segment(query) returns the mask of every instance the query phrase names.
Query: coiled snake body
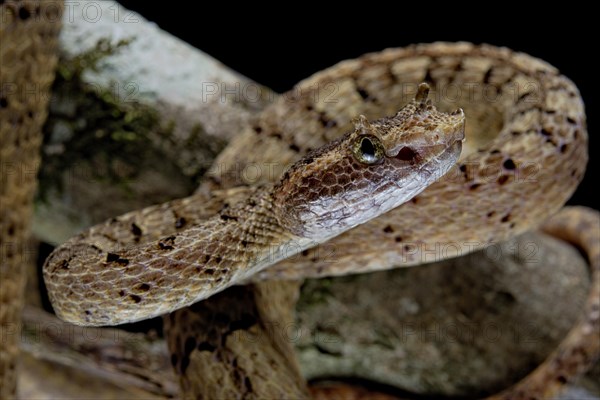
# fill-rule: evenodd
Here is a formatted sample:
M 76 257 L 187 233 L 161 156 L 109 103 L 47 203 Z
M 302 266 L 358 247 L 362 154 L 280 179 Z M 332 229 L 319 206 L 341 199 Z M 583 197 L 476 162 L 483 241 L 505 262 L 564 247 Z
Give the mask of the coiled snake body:
M 206 297 L 235 282 L 334 275 L 414 264 L 464 253 L 535 227 L 559 209 L 571 195 L 583 176 L 587 160 L 587 136 L 583 104 L 574 84 L 545 62 L 509 50 L 483 45 L 437 43 L 384 51 L 341 63 L 300 83 L 294 91 L 275 102 L 225 150 L 217 161 L 221 173 L 214 172 L 198 195 L 128 214 L 94 227 L 64 244 L 47 260 L 43 274 L 56 312 L 65 319 L 80 324 L 108 324 L 135 320 L 171 311 Z M 388 181 L 377 174 L 351 176 L 353 171 L 375 171 L 391 159 L 423 174 L 427 169 L 424 155 L 452 163 L 458 152 L 444 160 L 438 141 L 451 136 L 457 144 L 457 121 L 462 115 L 441 114 L 424 104 L 416 84 L 427 81 L 433 89 L 433 101 L 443 112 L 462 108 L 468 120 L 464 155 L 445 176 L 409 202 L 395 208 L 403 199 L 378 194 Z M 249 164 L 284 166 L 296 160 L 305 155 L 274 188 L 241 188 L 209 193 L 210 189 L 264 183 L 278 176 L 278 172 L 251 183 L 230 170 Z M 388 119 L 369 124 L 364 117 L 352 122 L 360 114 L 371 120 L 396 113 L 417 91 L 417 99 L 400 113 L 401 120 Z M 323 259 L 323 247 L 306 248 L 340 234 L 326 243 L 335 249 L 335 264 Z M 388 125 L 399 126 L 409 142 L 386 141 L 394 135 Z M 346 132 L 350 133 L 315 153 L 310 152 Z M 283 256 L 281 249 L 292 241 L 299 245 Z M 275 244 L 274 256 L 253 250 L 266 249 Z M 431 117 L 417 118 L 420 109 L 429 110 Z M 585 320 L 581 326 L 597 326 L 597 319 Z M 346 182 L 342 166 L 352 162 Z M 371 187 L 367 192 L 360 189 L 362 183 Z M 369 222 L 341 233 L 370 218 Z M 297 253 L 292 262 L 283 259 Z M 323 233 L 326 225 L 335 232 Z M 383 175 L 395 175 L 392 168 Z M 364 143 L 360 136 L 373 138 Z M 588 306 L 598 307 L 595 299 Z M 390 209 L 383 217 L 373 218 Z
M 289 169 L 279 183 L 273 187 L 258 189 L 242 203 L 221 212 L 200 225 L 191 227 L 171 236 L 132 249 L 103 251 L 103 246 L 79 236 L 56 250 L 47 260 L 45 271 L 46 283 L 57 314 L 65 320 L 85 324 L 114 324 L 133 321 L 167 313 L 199 301 L 281 260 L 390 210 L 410 199 L 448 171 L 459 158 L 464 136 L 464 115 L 461 109 L 451 115 L 438 112 L 427 99 L 428 85 L 422 85 L 416 99 L 392 117 L 369 123 L 363 115 L 357 119 L 355 129 L 339 139 L 309 154 Z M 132 287 L 143 287 L 144 297 L 131 292 Z M 180 280 L 165 280 L 165 275 L 182 275 Z M 112 283 L 116 277 L 121 277 L 119 286 Z M 134 234 L 142 235 L 139 226 Z
M 20 318 L 24 294 L 25 268 L 31 249 L 29 224 L 31 220 L 33 200 L 36 187 L 36 175 L 39 165 L 39 152 L 42 141 L 41 130 L 47 115 L 47 107 L 57 59 L 58 35 L 61 24 L 62 3 L 35 0 L 24 2 L 8 0 L 0 3 L 0 207 L 0 399 L 10 398 L 15 395 L 18 364 L 18 350 Z

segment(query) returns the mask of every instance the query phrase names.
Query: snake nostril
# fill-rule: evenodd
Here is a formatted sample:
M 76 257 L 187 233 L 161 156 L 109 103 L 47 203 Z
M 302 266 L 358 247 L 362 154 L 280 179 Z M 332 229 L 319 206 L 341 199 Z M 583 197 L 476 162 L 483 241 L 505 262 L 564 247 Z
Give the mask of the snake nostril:
M 414 150 L 409 147 L 404 146 L 400 151 L 399 151 L 396 157 L 397 158 L 404 161 L 411 161 L 415 159 L 417 155 L 417 154 Z

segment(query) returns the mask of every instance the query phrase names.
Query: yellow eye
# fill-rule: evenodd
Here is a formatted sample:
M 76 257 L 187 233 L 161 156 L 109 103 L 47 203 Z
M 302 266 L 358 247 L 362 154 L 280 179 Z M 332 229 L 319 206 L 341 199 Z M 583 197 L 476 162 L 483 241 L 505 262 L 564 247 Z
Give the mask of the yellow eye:
M 384 149 L 382 144 L 376 137 L 368 135 L 359 137 L 354 143 L 353 148 L 353 152 L 355 157 L 359 162 L 370 165 L 377 164 L 382 162 L 384 157 Z

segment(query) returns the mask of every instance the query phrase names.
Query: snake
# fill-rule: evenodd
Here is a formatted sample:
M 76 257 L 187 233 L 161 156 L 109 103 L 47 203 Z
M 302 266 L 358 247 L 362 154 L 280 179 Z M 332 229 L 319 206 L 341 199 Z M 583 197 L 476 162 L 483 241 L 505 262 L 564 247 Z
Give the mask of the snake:
M 49 91 L 54 78 L 54 70 L 57 60 L 58 35 L 61 24 L 62 3 L 37 1 L 19 2 L 8 0 L 0 3 L 0 162 L 0 208 L 0 337 L 0 399 L 14 398 L 16 391 L 16 380 L 19 364 L 19 343 L 20 315 L 24 298 L 25 264 L 30 261 L 31 248 L 30 227 L 36 183 L 36 175 L 40 162 L 40 147 L 42 143 L 42 127 L 48 112 Z
M 575 85 L 550 66 L 529 56 L 494 47 L 444 43 L 381 52 L 335 66 L 301 83 L 295 92 L 270 106 L 234 145 L 225 150 L 221 156 L 247 164 L 259 161 L 251 157 L 263 156 L 263 162 L 287 159 L 285 150 L 273 148 L 285 142 L 287 152 L 306 153 L 272 189 L 250 189 L 245 202 L 221 211 L 198 226 L 194 216 L 204 215 L 205 200 L 193 197 L 125 215 L 89 229 L 58 247 L 45 262 L 44 279 L 57 315 L 72 323 L 101 325 L 127 322 L 162 314 L 187 306 L 235 282 L 249 280 L 251 274 L 263 279 L 332 275 L 421 263 L 430 252 L 453 253 L 438 244 L 451 241 L 456 247 L 471 243 L 474 249 L 535 227 L 562 206 L 582 179 L 587 160 L 587 141 L 584 107 Z M 429 82 L 437 93 L 439 107 L 452 110 L 462 107 L 467 118 L 467 142 L 474 146 L 449 172 L 417 197 L 379 218 L 373 218 L 378 212 L 378 197 L 360 195 L 358 180 L 377 191 L 376 176 L 370 172 L 389 164 L 367 165 L 368 177 L 356 172 L 355 187 L 339 197 L 348 175 L 341 165 L 349 158 L 338 146 L 351 147 L 357 143 L 345 131 L 357 132 L 382 127 L 381 122 L 368 123 L 366 119 L 395 114 L 407 95 L 419 97 L 417 81 Z M 387 144 L 381 149 L 373 142 L 374 151 L 409 159 L 423 149 L 417 144 L 404 146 Z M 328 264 L 314 255 L 316 243 L 332 244 L 337 250 L 336 262 Z M 352 226 L 362 207 L 370 208 L 364 215 L 372 220 L 327 241 L 335 232 L 322 233 L 326 225 L 343 231 Z M 440 94 L 451 84 L 468 92 L 453 96 Z M 337 86 L 339 98 L 332 102 L 320 92 Z M 240 186 L 225 180 L 234 174 L 223 173 L 218 178 L 225 187 Z M 346 138 L 327 145 L 328 135 Z M 293 257 L 293 266 L 277 260 Z M 415 109 L 415 104 L 401 111 L 400 116 Z M 436 133 L 438 124 L 427 122 L 432 130 Z M 363 240 L 374 235 L 382 240 Z M 299 149 L 301 138 L 307 145 Z M 276 264 L 266 269 L 265 262 Z M 166 229 L 176 232 L 162 235 Z M 433 254 L 439 260 L 445 254 Z
M 51 254 L 44 270 L 49 294 L 59 317 L 72 323 L 107 325 L 136 321 L 168 313 L 200 301 L 285 258 L 289 257 L 380 215 L 409 200 L 447 172 L 457 161 L 461 153 L 465 118 L 462 109 L 450 114 L 439 112 L 428 99 L 429 85 L 421 84 L 414 100 L 393 116 L 369 122 L 362 114 L 356 120 L 354 129 L 338 139 L 309 153 L 288 169 L 278 184 L 257 189 L 251 196 L 200 224 L 189 227 L 173 235 L 128 249 L 107 251 L 105 246 L 96 242 L 88 242 L 79 236 L 66 243 Z M 115 276 L 130 277 L 118 285 L 111 284 Z M 180 273 L 182 279 L 165 279 Z
M 44 277 L 56 314 L 76 324 L 101 325 L 137 320 L 177 310 L 240 282 L 337 275 L 423 263 L 428 255 L 439 258 L 457 255 L 438 244 L 469 245 L 469 251 L 538 226 L 564 204 L 583 176 L 587 159 L 587 136 L 583 104 L 575 85 L 550 65 L 527 55 L 487 45 L 438 43 L 388 50 L 341 63 L 302 82 L 289 94 L 265 110 L 221 156 L 245 165 L 260 162 L 281 167 L 299 158 L 277 184 L 203 192 L 185 199 L 130 213 L 96 226 L 61 245 L 44 264 Z M 340 168 L 348 163 L 365 171 L 387 168 L 389 163 L 407 163 L 414 178 L 428 176 L 430 187 L 414 189 L 410 196 L 389 194 L 390 179 L 362 172 L 354 180 L 350 171 L 349 191 L 339 181 L 344 174 L 333 174 L 327 167 Z M 423 140 L 432 139 L 449 120 L 468 117 L 466 150 L 455 166 L 460 140 L 455 141 L 452 157 L 437 145 L 423 146 Z M 228 187 L 247 184 L 226 166 L 223 173 L 213 173 L 204 188 Z M 407 120 L 415 121 L 416 142 L 399 144 L 389 139 L 400 133 L 389 127 L 394 125 L 410 137 Z M 426 89 L 418 82 L 427 82 L 433 88 L 441 113 L 424 100 Z M 324 244 L 331 244 L 336 251 L 335 264 L 318 257 Z M 445 161 L 436 173 L 429 172 L 427 158 Z M 405 118 L 419 109 L 431 114 L 432 119 Z M 598 323 L 597 301 L 592 306 L 591 327 Z M 242 199 L 231 207 L 224 199 Z M 445 113 L 460 106 L 465 112 Z M 415 100 L 407 105 L 407 94 Z

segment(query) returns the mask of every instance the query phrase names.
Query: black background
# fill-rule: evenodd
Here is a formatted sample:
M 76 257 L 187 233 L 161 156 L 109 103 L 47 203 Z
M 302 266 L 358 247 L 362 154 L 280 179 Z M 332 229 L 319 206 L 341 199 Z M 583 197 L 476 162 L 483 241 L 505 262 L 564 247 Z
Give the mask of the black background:
M 385 48 L 437 41 L 466 41 L 504 46 L 538 57 L 550 63 L 575 82 L 580 90 L 586 105 L 590 143 L 590 162 L 583 182 L 569 203 L 600 208 L 600 197 L 594 189 L 594 175 L 599 165 L 597 153 L 599 142 L 595 134 L 600 122 L 596 85 L 599 64 L 592 60 L 596 48 L 591 37 L 592 24 L 585 21 L 586 10 L 573 10 L 563 7 L 554 10 L 548 5 L 542 14 L 537 11 L 485 11 L 478 18 L 461 14 L 459 3 L 450 6 L 455 10 L 439 10 L 432 3 L 422 3 L 422 10 L 412 11 L 385 10 L 374 4 L 365 3 L 351 15 L 343 16 L 324 11 L 318 6 L 307 6 L 302 9 L 291 9 L 286 5 L 286 17 L 256 17 L 229 3 L 211 4 L 211 9 L 206 8 L 207 2 L 199 2 L 197 8 L 180 1 L 177 6 L 129 0 L 121 0 L 122 5 L 139 13 L 165 30 L 211 55 L 233 69 L 279 92 L 286 91 L 303 78 L 345 59 L 354 58 L 368 52 L 379 51 Z M 436 16 L 430 14 L 435 7 L 437 11 Z

